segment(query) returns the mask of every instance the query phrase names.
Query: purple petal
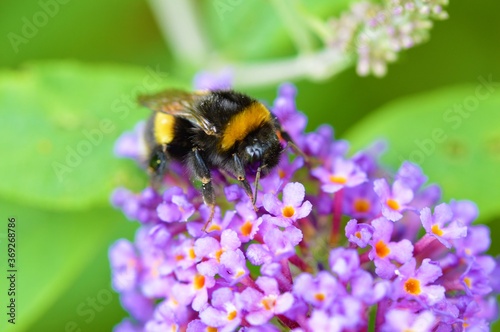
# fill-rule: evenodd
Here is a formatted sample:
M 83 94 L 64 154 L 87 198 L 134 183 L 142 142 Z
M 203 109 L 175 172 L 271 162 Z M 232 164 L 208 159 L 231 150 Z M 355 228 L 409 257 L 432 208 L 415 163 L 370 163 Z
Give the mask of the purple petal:
M 214 259 L 202 262 L 201 262 L 196 265 L 197 270 L 201 275 L 206 276 L 214 277 L 219 271 L 219 264 Z
M 280 293 L 277 282 L 274 278 L 262 276 L 257 278 L 256 283 L 259 287 L 266 295 L 271 294 L 278 294 Z
M 413 191 L 408 187 L 400 180 L 396 180 L 393 185 L 393 194 L 397 199 L 403 205 L 408 203 L 413 199 L 414 195 Z
M 344 187 L 344 185 L 333 183 L 329 183 L 322 185 L 321 188 L 324 192 L 329 193 L 334 193 L 340 190 Z
M 165 203 L 165 202 L 158 205 L 157 210 L 158 217 L 163 221 L 168 222 L 176 222 L 181 221 L 182 217 L 181 213 L 179 210 L 177 205 L 170 203 Z
M 373 182 L 374 186 L 374 190 L 376 193 L 380 198 L 380 200 L 385 202 L 390 196 L 390 189 L 386 180 L 384 179 L 378 179 Z
M 409 240 L 405 239 L 404 239 L 397 243 L 392 242 L 388 244 L 388 246 L 391 252 L 390 257 L 395 260 L 401 264 L 403 264 L 410 260 L 413 256 L 413 250 L 414 248 L 412 244 Z
M 265 249 L 263 245 L 257 244 L 251 244 L 248 248 L 246 252 L 246 255 L 250 262 L 254 265 L 261 265 L 265 263 L 268 263 L 272 261 L 272 257 L 270 253 L 267 249 Z
M 197 240 L 196 241 L 194 245 L 194 250 L 197 257 L 206 257 L 218 250 L 220 249 L 220 243 L 215 239 L 209 236 L 205 237 Z
M 453 215 L 452 211 L 449 205 L 445 203 L 443 203 L 435 207 L 434 212 L 434 224 L 439 224 L 437 225 L 442 226 L 444 225 L 452 219 Z
M 292 307 L 292 306 L 294 302 L 294 298 L 292 294 L 288 292 L 285 293 L 281 295 L 279 295 L 276 301 L 274 312 L 278 314 L 281 314 L 285 312 Z
M 259 311 L 255 311 L 250 313 L 245 316 L 245 319 L 252 325 L 256 326 L 261 325 L 266 323 L 272 318 L 273 314 L 271 311 L 261 310 Z
M 222 247 L 230 250 L 234 250 L 240 247 L 241 243 L 241 242 L 238 237 L 238 234 L 234 231 L 229 229 L 222 231 L 221 238 L 221 242 L 220 242 Z
M 426 207 L 420 211 L 420 219 L 425 230 L 429 233 L 432 231 L 433 220 L 430 208 Z
M 309 215 L 312 210 L 312 205 L 309 201 L 305 201 L 301 206 L 295 209 L 296 215 L 295 214 L 295 219 L 300 219 L 305 217 Z
M 289 205 L 293 207 L 297 207 L 301 205 L 304 199 L 305 195 L 305 190 L 304 186 L 300 183 L 296 182 L 292 183 L 288 183 L 284 188 L 283 191 L 283 205 Z
M 401 180 L 404 184 L 410 188 L 415 191 L 417 190 L 427 181 L 427 177 L 423 174 L 422 170 L 418 165 L 405 161 L 397 172 L 396 179 Z
M 427 258 L 423 260 L 421 265 L 419 269 L 417 270 L 416 277 L 421 280 L 424 284 L 429 284 L 427 283 L 433 282 L 437 279 L 442 275 L 442 271 L 440 265 L 439 267 L 439 263 L 433 262 L 429 259 Z
M 320 181 L 325 182 L 329 182 L 329 178 L 331 174 L 331 172 L 322 167 L 317 167 L 319 168 L 316 168 L 311 171 L 311 175 L 319 179 Z
M 452 200 L 450 204 L 451 208 L 453 212 L 453 218 L 460 220 L 466 225 L 470 225 L 478 216 L 479 212 L 476 204 L 470 201 L 464 200 L 460 201 L 456 201 Z
M 282 204 L 275 195 L 271 194 L 266 194 L 264 195 L 263 204 L 264 208 L 270 213 L 275 216 L 281 216 L 281 212 Z
M 372 221 L 372 226 L 374 227 L 373 240 L 374 242 L 379 240 L 380 239 L 384 240 L 385 242 L 389 241 L 392 235 L 394 224 L 383 217 L 382 217 Z
M 226 312 L 221 310 L 218 310 L 213 307 L 208 306 L 203 310 L 201 311 L 199 315 L 201 319 L 202 322 L 207 325 L 213 327 L 219 327 L 224 326 L 227 322 L 226 316 L 227 316 Z M 198 331 L 204 331 L 205 329 L 201 330 Z

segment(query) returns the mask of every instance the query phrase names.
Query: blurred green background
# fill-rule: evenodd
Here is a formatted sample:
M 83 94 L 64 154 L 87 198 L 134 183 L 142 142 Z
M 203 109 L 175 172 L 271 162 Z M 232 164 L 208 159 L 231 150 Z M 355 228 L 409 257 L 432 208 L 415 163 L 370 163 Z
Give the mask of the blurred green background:
M 175 85 L 189 87 L 194 74 L 208 65 L 210 59 L 179 57 L 163 37 L 149 2 L 134 0 L 93 0 L 25 1 L 3 0 L 0 5 L 0 142 L 3 155 L 0 165 L 0 208 L 4 222 L 0 232 L 1 256 L 6 255 L 7 217 L 16 217 L 18 285 L 16 326 L 7 325 L 5 317 L 0 321 L 1 331 L 108 331 L 125 316 L 116 294 L 111 290 L 107 248 L 119 237 L 131 238 L 137 226 L 109 206 L 109 194 L 118 184 L 141 189 L 147 179 L 131 162 L 114 158 L 112 150 L 117 136 L 148 115 L 133 101 L 138 93 Z M 309 131 L 326 121 L 335 127 L 336 136 L 350 139 L 355 152 L 379 136 L 389 139 L 389 151 L 384 157 L 387 166 L 396 169 L 403 159 L 412 158 L 420 164 L 433 182 L 443 184 L 444 198 L 471 199 L 478 203 L 481 211 L 480 220 L 492 227 L 492 255 L 499 253 L 500 183 L 500 83 L 489 84 L 489 96 L 475 104 L 474 97 L 482 79 L 500 82 L 500 24 L 498 18 L 500 2 L 481 0 L 471 2 L 451 0 L 448 9 L 450 19 L 436 23 L 428 43 L 403 52 L 384 78 L 360 78 L 352 67 L 325 81 L 295 80 L 298 87 L 298 107 L 309 116 Z M 294 47 L 277 13 L 267 1 L 237 2 L 222 14 L 216 8 L 217 1 L 192 1 L 210 53 L 228 61 L 245 62 L 294 55 Z M 351 2 L 314 0 L 306 3 L 310 11 L 323 17 L 335 16 Z M 278 86 L 272 85 L 239 89 L 272 103 Z M 452 119 L 445 117 L 456 104 L 469 106 L 470 110 Z M 0 281 L 1 307 L 5 305 L 6 279 Z M 185 32 L 174 30 L 174 34 L 187 44 Z M 435 130 L 442 139 L 436 140 Z

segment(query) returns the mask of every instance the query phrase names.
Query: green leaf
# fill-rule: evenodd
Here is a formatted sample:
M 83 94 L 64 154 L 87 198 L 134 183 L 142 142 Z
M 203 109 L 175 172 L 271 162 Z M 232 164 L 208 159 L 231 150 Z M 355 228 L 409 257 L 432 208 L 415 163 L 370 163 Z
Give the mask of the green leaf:
M 498 173 L 500 166 L 500 97 L 499 83 L 485 83 L 493 78 L 489 77 L 480 77 L 476 85 L 453 87 L 401 99 L 389 104 L 374 112 L 349 131 L 347 138 L 351 140 L 355 151 L 370 144 L 376 138 L 388 139 L 389 145 L 388 151 L 383 157 L 384 162 L 395 169 L 405 160 L 409 160 L 420 165 L 429 177 L 430 182 L 434 182 L 442 186 L 445 201 L 452 199 L 470 199 L 479 205 L 481 221 L 500 215 L 500 207 L 498 203 L 500 180 Z
M 172 81 L 158 68 L 125 67 L 113 65 L 85 65 L 71 62 L 31 64 L 20 70 L 0 72 L 0 139 L 4 158 L 0 164 L 0 196 L 42 207 L 51 207 L 55 209 L 85 208 L 94 204 L 106 205 L 111 191 L 115 186 L 139 187 L 145 183 L 145 177 L 133 161 L 116 158 L 113 153 L 113 147 L 117 137 L 134 126 L 139 120 L 148 118 L 150 112 L 136 105 L 136 96 L 147 91 L 156 91 L 172 85 Z
M 1 252 L 7 253 L 7 217 L 15 217 L 16 251 L 16 325 L 10 325 L 5 317 L 0 322 L 0 331 L 64 331 L 67 321 L 74 321 L 83 329 L 89 323 L 89 315 L 80 313 L 89 307 L 85 305 L 88 298 L 104 297 L 103 293 L 112 294 L 112 301 L 105 300 L 107 315 L 111 313 L 111 307 L 119 308 L 117 296 L 110 288 L 109 262 L 107 262 L 107 253 L 109 245 L 121 237 L 130 238 L 137 224 L 125 222 L 121 213 L 110 208 L 93 209 L 88 211 L 57 213 L 12 203 L 4 200 L 0 200 L 0 210 L 4 212 L 0 234 Z M 3 292 L 8 289 L 7 280 L 4 276 L 0 281 L 0 288 Z M 6 307 L 9 298 L 5 293 L 0 299 L 2 308 Z M 5 272 L 7 268 L 5 259 L 1 259 L 0 269 Z M 103 315 L 95 311 L 97 321 L 106 320 Z M 77 312 L 78 306 L 84 302 L 84 308 Z M 119 320 L 122 313 L 114 314 L 115 319 Z M 46 324 L 50 324 L 58 326 L 49 329 Z
M 3 15 L 0 25 L 0 30 L 3 36 L 0 40 L 0 63 L 5 66 L 16 66 L 32 59 L 63 58 L 73 58 L 89 61 L 111 61 L 123 63 L 165 63 L 168 52 L 149 7 L 147 1 L 127 0 L 111 0 L 104 2 L 98 0 L 78 1 L 41 0 L 33 1 L 1 0 L 0 11 Z

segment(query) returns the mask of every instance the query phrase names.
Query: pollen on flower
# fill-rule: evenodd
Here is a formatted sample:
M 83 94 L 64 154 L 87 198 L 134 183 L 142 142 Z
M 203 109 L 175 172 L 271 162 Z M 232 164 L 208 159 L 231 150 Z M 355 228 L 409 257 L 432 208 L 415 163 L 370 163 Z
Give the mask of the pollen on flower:
M 360 231 L 357 231 L 357 233 L 356 231 L 354 235 L 359 239 L 361 239 L 362 236 Z
M 338 184 L 346 184 L 347 182 L 347 178 L 343 176 L 331 175 L 329 178 L 330 182 Z
M 286 175 L 285 171 L 281 169 L 278 169 L 278 175 L 280 179 L 284 179 Z
M 293 206 L 287 205 L 282 210 L 282 215 L 287 218 L 291 218 L 295 213 L 295 210 Z
M 433 234 L 437 235 L 438 236 L 443 236 L 444 232 L 439 226 L 440 225 L 434 224 L 431 229 Z
M 472 281 L 469 277 L 465 277 L 463 280 L 465 284 L 466 284 L 468 288 L 471 288 L 472 282 Z
M 221 229 L 220 225 L 214 224 L 212 224 L 212 226 L 211 224 L 209 228 L 208 226 L 207 233 L 214 231 L 220 231 Z
M 195 290 L 198 290 L 204 287 L 205 283 L 205 277 L 203 275 L 197 274 L 194 278 L 193 283 L 193 287 L 194 285 Z
M 243 270 L 239 270 L 236 274 L 236 278 L 238 278 L 244 275 L 245 273 L 245 271 Z
M 276 303 L 276 296 L 274 295 L 270 295 L 265 297 L 261 300 L 261 303 L 266 310 L 270 310 L 273 309 Z
M 249 236 L 251 233 L 253 226 L 252 222 L 248 221 L 246 221 L 240 228 L 240 230 L 243 236 Z
M 234 317 L 235 319 L 237 315 L 237 311 L 233 310 L 234 311 L 229 312 L 227 316 L 227 319 L 230 321 L 234 319 Z
M 179 305 L 179 303 L 175 298 L 171 296 L 172 297 L 169 297 L 168 301 L 170 305 L 173 305 L 171 306 L 175 307 Z
M 191 259 L 195 259 L 196 257 L 196 255 L 193 247 L 192 247 L 188 250 L 189 258 Z
M 371 205 L 369 200 L 361 198 L 359 198 L 355 200 L 353 206 L 355 211 L 361 213 L 365 213 L 370 211 Z
M 179 254 L 175 256 L 175 260 L 178 261 L 180 261 L 184 259 L 185 257 L 184 255 L 180 254 Z
M 400 205 L 396 200 L 392 199 L 388 199 L 387 202 L 386 201 L 388 207 L 394 210 L 399 211 L 401 207 L 400 206 Z
M 206 329 L 206 332 L 216 332 L 219 330 L 215 327 L 211 327 L 209 325 Z
M 317 292 L 314 296 L 315 299 L 319 301 L 324 301 L 326 297 L 324 293 L 320 292 L 318 294 Z
M 377 254 L 380 258 L 384 258 L 389 255 L 391 251 L 383 240 L 380 240 L 376 243 L 375 248 Z
M 415 295 L 419 295 L 421 292 L 420 282 L 418 279 L 412 278 L 410 278 L 405 282 L 404 287 L 405 291 L 410 294 Z
M 220 249 L 216 251 L 215 256 L 215 257 L 218 262 L 220 262 L 220 258 L 224 251 L 223 249 Z

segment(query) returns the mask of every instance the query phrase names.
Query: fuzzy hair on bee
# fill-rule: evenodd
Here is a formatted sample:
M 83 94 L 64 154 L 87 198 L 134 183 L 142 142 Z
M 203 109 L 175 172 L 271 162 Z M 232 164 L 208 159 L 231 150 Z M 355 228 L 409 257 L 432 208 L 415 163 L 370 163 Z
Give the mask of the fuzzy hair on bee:
M 213 216 L 216 199 L 212 183 L 211 170 L 218 169 L 234 177 L 239 181 L 255 207 L 256 193 L 254 194 L 247 179 L 248 174 L 255 175 L 255 191 L 260 177 L 265 175 L 277 165 L 284 149 L 279 137 L 288 137 L 282 130 L 277 118 L 260 102 L 244 94 L 231 90 L 200 91 L 188 92 L 177 90 L 167 90 L 156 94 L 139 97 L 139 102 L 144 106 L 154 111 L 147 122 L 145 136 L 149 152 L 149 170 L 151 177 L 151 185 L 157 190 L 161 185 L 165 174 L 168 170 L 168 160 L 179 160 L 187 169 L 193 178 L 201 181 L 202 185 L 201 191 L 204 201 L 211 209 L 211 214 L 205 226 L 210 222 Z

